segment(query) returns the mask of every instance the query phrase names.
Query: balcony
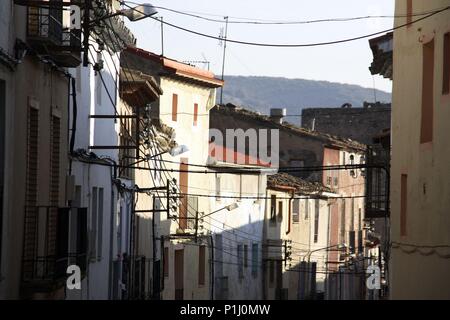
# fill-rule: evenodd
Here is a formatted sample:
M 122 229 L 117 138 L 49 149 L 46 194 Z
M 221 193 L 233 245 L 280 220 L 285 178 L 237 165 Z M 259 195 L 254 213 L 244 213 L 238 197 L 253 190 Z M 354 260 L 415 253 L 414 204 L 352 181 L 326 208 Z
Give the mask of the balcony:
M 81 62 L 81 30 L 71 30 L 64 28 L 62 10 L 58 9 L 45 8 L 27 7 L 27 40 L 29 44 L 37 53 L 50 57 L 58 66 L 65 67 L 77 67 Z
M 82 274 L 86 271 L 87 261 L 87 208 L 59 208 L 51 206 L 33 206 L 25 208 L 25 216 L 23 250 L 22 271 L 22 287 L 24 296 L 39 292 L 50 292 L 59 288 L 64 285 L 66 276 L 66 270 L 69 265 L 76 265 L 81 268 Z

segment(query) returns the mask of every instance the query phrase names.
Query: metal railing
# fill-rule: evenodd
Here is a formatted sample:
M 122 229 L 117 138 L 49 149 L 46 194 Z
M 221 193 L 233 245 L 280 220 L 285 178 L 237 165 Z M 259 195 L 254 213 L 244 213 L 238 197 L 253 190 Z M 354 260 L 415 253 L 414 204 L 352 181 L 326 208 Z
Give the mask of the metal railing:
M 33 41 L 45 42 L 46 44 L 58 47 L 76 49 L 81 48 L 81 30 L 69 30 L 68 28 L 64 28 L 62 23 L 63 19 L 61 10 L 44 8 L 27 7 L 27 37 Z
M 25 210 L 24 233 L 22 267 L 22 282 L 26 283 L 36 281 L 56 281 L 64 277 L 68 266 L 72 264 L 78 265 L 83 273 L 87 266 L 87 212 L 85 208 L 60 208 L 53 206 L 26 206 Z
M 51 43 L 55 45 L 61 45 L 62 41 L 63 26 L 62 25 L 62 13 L 60 10 L 59 14 L 53 10 L 44 8 L 27 7 L 27 36 L 31 38 L 36 38 L 40 40 L 47 40 Z

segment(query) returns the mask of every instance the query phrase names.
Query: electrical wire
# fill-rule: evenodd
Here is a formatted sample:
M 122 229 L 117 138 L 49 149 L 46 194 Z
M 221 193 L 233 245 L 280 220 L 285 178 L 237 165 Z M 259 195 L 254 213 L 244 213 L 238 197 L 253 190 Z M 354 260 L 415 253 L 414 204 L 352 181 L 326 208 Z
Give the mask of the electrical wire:
M 301 21 L 277 20 L 246 18 L 228 16 L 228 17 L 237 20 L 228 20 L 228 24 L 242 24 L 265 25 L 285 25 L 308 24 L 330 22 L 346 22 L 359 20 L 393 18 L 401 18 L 423 16 L 433 12 L 436 10 L 430 10 L 423 12 L 410 14 L 396 15 L 371 15 L 351 17 L 331 18 L 308 20 Z M 211 22 L 224 23 L 224 20 L 208 18 L 205 16 L 210 16 L 225 17 L 225 15 L 210 14 L 204 13 L 198 13 L 182 10 L 178 10 L 160 6 L 153 6 L 154 8 L 200 19 Z M 141 5 L 143 4 L 130 1 L 121 1 L 122 5 L 126 3 L 136 5 Z M 247 20 L 245 21 L 236 21 L 239 20 Z
M 233 43 L 243 45 L 265 47 L 290 48 L 311 47 L 323 46 L 346 43 L 368 38 L 387 33 L 406 27 L 429 18 L 450 9 L 450 5 L 442 9 L 438 10 L 423 17 L 407 23 L 396 26 L 392 28 L 369 34 L 344 39 L 322 42 L 311 43 L 291 44 L 284 44 L 262 43 L 236 40 L 227 38 L 228 39 L 223 39 L 220 37 L 215 36 L 196 31 L 164 21 L 158 19 L 151 16 L 149 17 L 173 28 L 184 31 L 188 33 L 194 34 L 200 36 L 216 40 L 223 40 L 229 43 Z M 124 3 L 125 6 L 132 10 L 145 15 L 145 13 Z
M 227 231 L 226 229 L 225 231 Z

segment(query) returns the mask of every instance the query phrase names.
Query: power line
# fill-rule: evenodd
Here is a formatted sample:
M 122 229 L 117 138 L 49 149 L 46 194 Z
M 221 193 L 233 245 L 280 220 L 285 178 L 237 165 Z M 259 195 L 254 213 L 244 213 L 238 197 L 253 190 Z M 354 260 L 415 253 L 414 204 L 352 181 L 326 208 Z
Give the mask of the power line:
M 229 20 L 229 24 L 242 24 L 265 25 L 294 25 L 309 24 L 331 22 L 346 22 L 360 20 L 392 18 L 401 18 L 423 16 L 434 12 L 434 9 L 429 11 L 411 14 L 395 15 L 371 15 L 351 17 L 331 18 L 298 21 L 258 19 L 252 18 L 246 18 L 229 16 L 229 18 L 235 19 L 237 20 Z M 209 16 L 224 17 L 225 15 L 202 13 L 182 10 L 178 10 L 160 6 L 154 6 L 154 8 L 200 19 L 207 21 L 219 23 L 223 23 L 223 20 L 210 18 L 206 17 Z M 127 3 L 135 5 L 140 5 L 139 3 L 128 1 L 122 1 L 123 4 Z M 238 19 L 244 21 L 237 21 Z
M 270 200 L 272 197 L 264 196 L 259 197 L 257 196 L 229 196 L 219 195 L 221 196 L 213 195 L 198 194 L 188 193 L 178 193 L 181 197 L 186 196 L 191 196 L 211 198 L 237 199 Z M 326 196 L 328 198 L 333 199 L 357 199 L 369 197 L 386 197 L 386 195 L 375 195 L 377 196 L 371 195 L 370 196 L 364 195 L 360 195 L 358 196 L 335 196 L 337 197 Z M 299 199 L 303 200 L 316 199 L 321 199 L 325 196 L 321 195 L 314 196 L 312 195 L 307 197 L 300 197 L 296 196 L 292 197 L 278 197 L 277 195 L 277 200 L 286 200 Z
M 313 43 L 293 44 L 284 44 L 262 43 L 229 39 L 227 39 L 227 42 L 250 46 L 269 47 L 287 48 L 302 47 L 311 47 L 331 45 L 345 43 L 368 38 L 383 34 L 394 31 L 421 21 L 440 13 L 450 9 L 450 6 L 441 9 L 434 12 L 416 20 L 388 29 L 373 33 L 355 37 L 338 40 L 322 42 Z M 216 40 L 223 40 L 219 37 L 215 36 L 196 31 L 183 27 L 170 23 L 166 21 L 161 22 L 172 27 L 189 33 L 208 38 Z M 139 10 L 128 5 L 124 3 L 125 6 L 142 14 L 146 14 Z M 153 17 L 149 16 L 151 18 L 155 20 L 161 21 Z
M 224 232 L 232 233 L 236 237 L 249 240 L 253 242 L 263 243 L 263 241 L 260 241 L 260 238 L 254 236 L 254 235 L 244 231 L 237 229 L 234 227 L 227 225 L 221 221 L 218 220 L 211 217 L 210 219 L 216 221 L 220 223 L 224 226 L 230 227 L 232 230 L 223 229 L 207 221 L 205 223 L 211 226 Z M 104 81 L 102 81 L 103 87 L 107 91 L 109 98 L 110 96 L 110 101 L 114 108 L 117 115 L 117 110 L 115 106 L 111 96 L 109 90 Z M 251 236 L 255 237 L 255 239 L 250 238 L 235 234 L 239 232 L 242 234 L 247 234 Z M 225 239 L 231 242 L 240 243 L 238 240 L 230 239 L 232 238 L 227 238 L 222 235 L 224 239 Z M 154 186 L 156 184 L 152 174 L 151 176 Z M 159 195 L 159 191 L 157 191 L 157 196 L 159 199 L 163 198 Z M 131 139 L 133 139 L 130 133 L 127 130 L 127 132 Z M 111 73 L 111 70 L 108 63 L 107 67 Z M 188 215 L 189 213 L 190 209 L 186 207 Z M 164 207 L 164 204 L 161 200 L 161 206 Z M 110 35 L 110 39 L 113 43 L 113 40 Z M 176 221 L 179 224 L 178 218 Z M 91 51 L 92 58 L 94 58 Z M 115 83 L 116 91 L 117 87 Z M 114 65 L 115 69 L 117 67 Z M 193 208 L 189 206 L 191 209 Z M 305 245 L 307 244 L 302 244 Z
M 193 208 L 188 204 L 190 203 L 187 203 L 187 207 L 185 204 L 185 208 L 188 215 L 189 217 L 189 211 L 190 213 L 189 206 L 192 210 Z M 155 180 L 152 174 L 150 174 L 152 179 L 153 184 L 156 185 Z M 161 196 L 159 196 L 159 191 L 157 191 L 157 196 L 160 200 L 161 198 Z M 128 65 L 124 58 L 123 61 L 127 66 L 128 69 Z M 114 34 L 117 36 L 117 34 L 116 34 L 113 29 Z M 176 221 L 179 225 L 178 219 Z M 165 175 L 167 179 L 167 175 L 165 173 Z M 224 231 L 228 231 L 223 229 L 222 229 Z M 133 75 L 131 75 L 132 77 L 133 79 Z M 140 98 L 142 99 L 141 95 Z M 179 188 L 178 185 L 177 188 Z M 223 224 L 224 226 L 226 225 L 224 224 Z M 216 228 L 220 229 L 217 227 L 216 227 Z M 183 204 L 182 202 L 181 204 Z M 211 226 L 213 226 L 212 224 Z M 128 77 L 127 78 L 128 80 Z M 134 79 L 133 80 L 134 82 Z M 153 144 L 153 141 L 152 142 Z M 154 146 L 155 148 L 155 145 Z M 150 165 L 149 166 L 150 168 Z M 162 201 L 161 202 L 162 204 Z

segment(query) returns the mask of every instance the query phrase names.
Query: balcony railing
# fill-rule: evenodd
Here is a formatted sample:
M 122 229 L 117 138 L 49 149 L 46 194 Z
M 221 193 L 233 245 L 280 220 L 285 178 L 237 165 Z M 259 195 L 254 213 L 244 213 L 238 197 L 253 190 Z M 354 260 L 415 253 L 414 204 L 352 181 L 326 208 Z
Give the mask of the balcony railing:
M 389 150 L 387 150 L 378 145 L 370 147 L 367 153 L 366 161 L 367 165 L 380 166 L 366 169 L 366 192 L 365 215 L 366 218 L 374 218 L 389 217 L 389 175 L 388 173 L 390 161 L 390 155 Z M 385 170 L 381 167 L 387 168 Z
M 54 12 L 50 9 L 42 8 L 28 7 L 27 24 L 27 34 L 28 38 L 46 42 L 50 44 L 56 45 L 60 45 L 62 41 L 62 31 L 63 33 L 62 19 L 58 19 L 58 14 Z
M 70 30 L 63 26 L 63 19 L 62 10 L 45 8 L 27 7 L 27 39 L 29 43 L 38 53 L 48 55 L 59 65 L 65 67 L 74 67 L 78 66 L 80 62 L 81 42 L 81 30 Z
M 52 285 L 66 276 L 66 270 L 69 265 L 76 264 L 84 273 L 87 265 L 86 255 L 87 251 L 87 212 L 86 208 L 59 208 L 51 206 L 33 206 L 25 208 L 24 240 L 23 245 L 22 276 L 22 284 L 45 284 Z M 38 289 L 45 289 L 45 286 Z

